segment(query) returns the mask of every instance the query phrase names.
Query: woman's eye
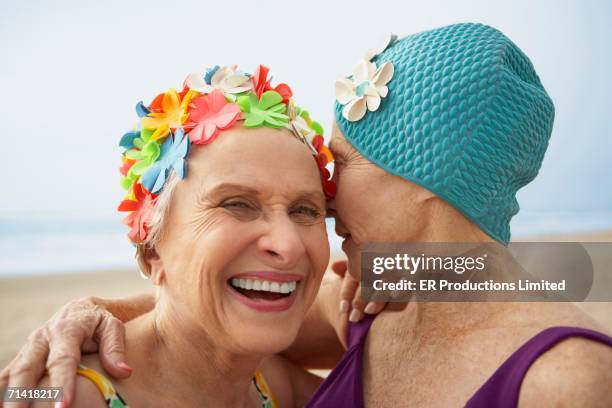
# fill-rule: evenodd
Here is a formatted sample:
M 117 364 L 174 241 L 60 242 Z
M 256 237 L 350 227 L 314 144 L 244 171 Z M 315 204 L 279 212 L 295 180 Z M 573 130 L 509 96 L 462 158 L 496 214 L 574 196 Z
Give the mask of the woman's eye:
M 314 219 L 321 217 L 321 211 L 315 208 L 307 206 L 299 206 L 295 208 L 291 211 L 291 215 L 296 215 L 300 217 L 305 217 L 309 218 Z
M 229 209 L 244 210 L 254 209 L 254 208 L 250 203 L 241 201 L 234 201 L 232 202 L 227 202 L 223 204 L 222 203 L 222 207 Z
M 258 211 L 259 209 L 256 205 L 247 201 L 239 200 L 237 201 L 228 201 L 220 205 L 220 207 L 228 211 L 231 215 L 235 217 L 239 220 L 246 221 L 250 221 L 255 219 L 259 217 L 260 212 Z

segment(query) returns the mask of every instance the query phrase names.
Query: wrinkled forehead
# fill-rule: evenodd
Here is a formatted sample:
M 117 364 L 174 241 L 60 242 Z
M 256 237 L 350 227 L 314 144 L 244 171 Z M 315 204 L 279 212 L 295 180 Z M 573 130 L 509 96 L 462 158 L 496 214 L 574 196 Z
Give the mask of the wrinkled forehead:
M 401 183 L 395 185 L 395 187 L 401 186 L 402 189 L 411 193 L 426 189 L 406 178 L 397 175 L 387 170 L 376 163 L 371 161 L 352 145 L 345 137 L 338 125 L 334 121 L 332 130 L 332 134 L 329 147 L 337 161 L 350 166 L 352 162 L 356 164 L 360 167 L 360 174 L 370 174 L 379 177 L 374 181 L 370 180 L 371 184 L 368 186 L 373 189 L 380 187 L 377 183 L 380 181 L 380 177 L 384 177 L 387 179 L 395 179 Z M 368 183 L 368 179 L 364 177 L 361 181 L 363 185 Z
M 242 185 L 246 188 L 270 194 L 282 193 L 289 196 L 306 191 L 320 194 L 324 200 L 318 168 L 309 148 L 285 129 L 260 128 L 256 129 L 237 129 L 224 130 L 211 144 L 194 146 L 189 159 L 189 172 L 187 180 L 192 187 L 205 190 L 224 183 L 235 185 Z
M 239 171 L 243 164 L 252 167 L 262 167 L 273 168 L 278 165 L 282 166 L 293 161 L 297 164 L 312 164 L 313 160 L 312 154 L 307 146 L 295 137 L 287 129 L 274 129 L 263 127 L 255 129 L 234 128 L 223 131 L 212 143 L 205 145 L 195 145 L 190 153 L 190 161 L 196 168 L 205 167 L 209 170 L 219 167 Z M 301 171 L 305 174 L 309 173 L 304 167 L 309 168 L 313 166 L 302 166 Z
M 332 126 L 331 136 L 329 146 L 330 149 L 335 156 L 341 156 L 345 154 L 349 151 L 354 151 L 358 153 L 346 138 L 337 124 L 335 119 Z

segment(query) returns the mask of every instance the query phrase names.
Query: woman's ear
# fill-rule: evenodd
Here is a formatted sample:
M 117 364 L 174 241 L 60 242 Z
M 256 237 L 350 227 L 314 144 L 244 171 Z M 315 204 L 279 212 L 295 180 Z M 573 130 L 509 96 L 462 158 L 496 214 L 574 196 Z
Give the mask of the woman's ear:
M 153 284 L 160 285 L 165 277 L 165 271 L 162 260 L 154 247 L 150 248 L 147 248 L 143 246 L 139 246 L 137 252 L 138 263 L 142 273 L 152 280 Z
M 154 247 L 145 250 L 145 260 L 150 266 L 151 275 L 151 279 L 154 284 L 159 286 L 165 277 L 165 271 L 162 260 Z
M 446 203 L 441 199 L 434 193 L 432 192 L 428 189 L 415 184 L 416 189 L 415 187 L 413 194 L 417 196 L 419 201 L 424 202 L 429 202 L 433 201 L 437 203 L 442 202 Z

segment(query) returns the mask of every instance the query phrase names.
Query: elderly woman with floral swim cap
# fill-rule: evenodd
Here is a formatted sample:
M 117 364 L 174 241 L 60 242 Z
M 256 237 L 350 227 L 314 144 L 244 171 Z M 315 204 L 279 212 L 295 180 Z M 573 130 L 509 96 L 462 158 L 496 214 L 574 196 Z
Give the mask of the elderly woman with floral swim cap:
M 121 185 L 128 191 L 118 210 L 127 212 L 124 222 L 128 225 L 141 270 L 157 287 L 153 309 L 126 324 L 125 353 L 134 371 L 129 379 L 112 381 L 103 371 L 99 355 L 87 355 L 80 362 L 74 399 L 69 397 L 72 406 L 208 406 L 273 407 L 303 405 L 321 379 L 275 355 L 292 345 L 317 294 L 329 259 L 329 247 L 325 221 L 326 199 L 333 197 L 336 189 L 326 165 L 333 157 L 323 142 L 322 127 L 294 103 L 291 90 L 285 83 L 272 87 L 267 68 L 260 65 L 252 76 L 230 67 L 216 67 L 203 76 L 189 75 L 181 92 L 172 89 L 157 96 L 150 105 L 137 104 L 140 126 L 121 137 L 120 145 L 124 148 Z M 42 384 L 54 384 L 48 376 Z
M 328 203 L 328 211 L 335 216 L 337 233 L 344 238 L 343 248 L 348 258 L 348 273 L 360 277 L 360 245 L 367 242 L 509 242 L 510 236 L 509 220 L 520 210 L 514 194 L 537 175 L 552 131 L 554 108 L 528 57 L 500 31 L 481 24 L 458 24 L 419 33 L 398 40 L 392 36 L 379 50 L 369 51 L 350 77 L 340 79 L 336 86 L 336 118 L 330 147 L 335 157 L 336 197 Z M 412 302 L 391 304 L 377 317 L 363 317 L 363 300 L 354 300 L 347 335 L 347 352 L 307 404 L 311 407 L 413 406 L 417 407 L 462 406 L 477 407 L 612 406 L 612 338 L 571 304 L 547 303 Z M 348 297 L 340 302 L 340 310 L 349 310 Z M 366 313 L 375 305 L 366 305 Z

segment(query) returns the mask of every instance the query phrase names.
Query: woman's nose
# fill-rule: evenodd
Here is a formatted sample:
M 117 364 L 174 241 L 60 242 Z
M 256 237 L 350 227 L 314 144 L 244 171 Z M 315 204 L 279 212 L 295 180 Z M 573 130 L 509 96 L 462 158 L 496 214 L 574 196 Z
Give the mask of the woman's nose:
M 306 249 L 298 230 L 298 226 L 286 216 L 276 217 L 268 221 L 268 228 L 265 234 L 260 237 L 257 244 L 258 250 L 262 252 L 264 256 L 271 266 L 280 269 L 291 269 L 295 267 L 297 263 L 306 253 Z

